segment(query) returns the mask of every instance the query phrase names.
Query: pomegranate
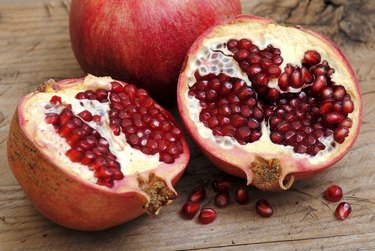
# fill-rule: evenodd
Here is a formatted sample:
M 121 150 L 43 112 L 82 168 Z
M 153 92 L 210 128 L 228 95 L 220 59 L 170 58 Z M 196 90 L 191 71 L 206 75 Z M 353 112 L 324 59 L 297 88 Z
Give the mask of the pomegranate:
M 69 228 L 91 231 L 105 229 L 123 223 L 144 213 L 157 214 L 162 206 L 171 202 L 177 195 L 172 186 L 177 182 L 186 166 L 190 155 L 186 140 L 178 126 L 170 114 L 151 99 L 145 90 L 137 88 L 133 85 L 114 80 L 108 77 L 99 78 L 90 75 L 83 79 L 70 79 L 57 82 L 51 80 L 40 86 L 38 90 L 25 96 L 19 103 L 11 124 L 8 141 L 8 159 L 13 172 L 26 194 L 40 212 L 53 221 Z
M 98 75 L 109 75 L 117 79 L 128 81 L 148 90 L 151 96 L 166 104 L 171 100 L 175 101 L 176 86 L 179 72 L 186 54 L 189 48 L 197 37 L 212 25 L 226 18 L 235 16 L 241 13 L 240 0 L 221 0 L 211 1 L 189 0 L 182 1 L 158 0 L 130 0 L 126 1 L 88 0 L 72 0 L 70 11 L 70 33 L 72 48 L 77 59 L 84 71 Z
M 362 105 L 359 87 L 353 71 L 347 60 L 337 47 L 325 37 L 301 27 L 285 27 L 272 22 L 272 20 L 253 16 L 241 16 L 234 19 L 212 27 L 196 40 L 188 53 L 179 78 L 178 89 L 178 106 L 181 117 L 190 135 L 206 155 L 220 168 L 230 174 L 247 178 L 247 183 L 264 190 L 284 190 L 289 188 L 296 179 L 306 178 L 327 168 L 343 157 L 353 144 L 359 132 L 362 113 Z

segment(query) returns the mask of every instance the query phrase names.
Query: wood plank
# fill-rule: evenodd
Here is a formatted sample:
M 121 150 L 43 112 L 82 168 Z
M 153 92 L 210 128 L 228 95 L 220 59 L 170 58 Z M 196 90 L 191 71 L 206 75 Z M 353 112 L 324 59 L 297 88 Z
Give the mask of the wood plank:
M 344 249 L 348 250 L 357 249 L 370 250 L 375 247 L 375 175 L 374 170 L 375 103 L 374 66 L 375 50 L 374 22 L 364 22 L 374 18 L 374 5 L 372 1 L 302 0 L 279 1 L 275 0 L 249 1 L 243 0 L 243 12 L 271 17 L 280 22 L 292 25 L 300 23 L 315 30 L 323 32 L 342 48 L 358 75 L 364 98 L 364 119 L 361 133 L 352 150 L 332 168 L 308 180 L 297 182 L 292 189 L 283 193 L 265 193 L 249 187 L 252 202 L 245 206 L 240 206 L 234 203 L 223 209 L 218 209 L 218 219 L 210 225 L 201 225 L 194 221 L 185 221 L 180 218 L 178 212 L 191 188 L 198 184 L 209 184 L 214 179 L 222 175 L 191 142 L 192 157 L 186 172 L 176 188 L 180 196 L 172 205 L 164 208 L 158 217 L 142 216 L 135 220 L 109 230 L 96 233 L 86 233 L 65 229 L 49 221 L 38 213 L 27 199 L 9 169 L 6 157 L 6 140 L 10 120 L 19 98 L 34 89 L 41 83 L 50 78 L 58 79 L 83 76 L 70 48 L 68 29 L 68 19 L 69 1 L 61 1 L 23 5 L 0 5 L 0 227 L 0 250 L 78 250 L 99 249 L 160 250 L 228 249 L 245 250 L 253 249 L 266 250 Z M 327 203 L 322 197 L 323 192 L 330 183 L 339 183 L 345 190 L 345 200 L 351 203 L 354 211 L 349 219 L 343 222 L 336 221 L 333 216 L 336 203 Z M 254 211 L 254 203 L 262 197 L 272 202 L 276 214 L 270 219 L 259 218 Z M 244 180 L 231 178 L 235 186 L 244 185 Z M 213 201 L 209 200 L 206 205 L 213 206 Z M 213 192 L 209 191 L 209 198 L 213 198 Z

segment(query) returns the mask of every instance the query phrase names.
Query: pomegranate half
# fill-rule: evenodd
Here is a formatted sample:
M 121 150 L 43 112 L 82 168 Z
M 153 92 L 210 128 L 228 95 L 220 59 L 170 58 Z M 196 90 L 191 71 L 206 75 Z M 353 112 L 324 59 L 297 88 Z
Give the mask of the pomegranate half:
M 157 214 L 161 207 L 171 202 L 177 195 L 172 186 L 177 182 L 186 167 L 190 154 L 186 140 L 179 127 L 170 114 L 151 99 L 145 90 L 137 88 L 133 85 L 114 80 L 108 77 L 98 78 L 90 75 L 83 79 L 69 79 L 56 82 L 51 80 L 40 86 L 38 90 L 23 97 L 19 103 L 11 124 L 8 140 L 8 158 L 11 169 L 27 195 L 40 212 L 53 221 L 66 227 L 81 230 L 94 231 L 109 228 L 132 219 L 144 213 Z
M 207 156 L 221 169 L 231 174 L 247 178 L 247 182 L 263 190 L 277 190 L 289 188 L 295 179 L 306 178 L 330 166 L 344 156 L 354 142 L 359 132 L 362 113 L 361 95 L 355 74 L 345 57 L 335 45 L 325 37 L 301 27 L 285 27 L 277 24 L 268 19 L 252 16 L 240 16 L 233 20 L 214 26 L 197 39 L 189 51 L 179 78 L 178 89 L 178 105 L 180 114 L 189 133 Z
M 217 0 L 213 1 L 205 0 L 131 0 L 121 1 L 95 0 L 72 0 L 70 11 L 70 34 L 72 47 L 75 55 L 83 70 L 89 73 L 102 76 L 107 74 L 119 80 L 129 81 L 147 90 L 151 96 L 164 104 L 169 105 L 176 100 L 176 90 L 178 77 L 185 55 L 196 38 L 212 25 L 227 18 L 232 18 L 241 13 L 241 7 L 240 0 Z

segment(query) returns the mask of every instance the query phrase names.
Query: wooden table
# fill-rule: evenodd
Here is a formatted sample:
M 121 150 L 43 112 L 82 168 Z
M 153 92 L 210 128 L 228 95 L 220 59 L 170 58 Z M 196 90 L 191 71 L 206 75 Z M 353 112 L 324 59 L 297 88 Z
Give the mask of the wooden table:
M 256 1 L 244 0 L 243 12 L 271 17 L 289 25 L 300 24 L 323 33 L 335 41 L 343 50 L 357 73 L 363 93 L 364 111 L 363 126 L 357 142 L 349 153 L 332 168 L 306 181 L 297 182 L 292 189 L 282 193 L 265 193 L 250 187 L 251 203 L 241 206 L 232 202 L 228 207 L 218 210 L 218 218 L 213 224 L 201 225 L 194 221 L 183 221 L 178 212 L 188 193 L 196 184 L 208 184 L 214 179 L 222 175 L 202 154 L 192 143 L 192 157 L 186 172 L 176 188 L 180 196 L 172 205 L 164 208 L 159 217 L 144 216 L 110 230 L 94 233 L 79 232 L 63 228 L 51 222 L 38 213 L 27 199 L 9 169 L 6 154 L 6 142 L 10 119 L 19 98 L 37 87 L 41 83 L 50 78 L 58 79 L 83 76 L 70 48 L 68 29 L 68 18 L 69 2 L 62 1 L 19 5 L 0 5 L 0 192 L 0 250 L 107 250 L 111 249 L 124 250 L 193 250 L 198 249 L 225 250 L 282 250 L 333 249 L 350 250 L 354 249 L 371 250 L 375 249 L 375 142 L 375 52 L 374 19 L 375 1 L 316 0 L 286 1 L 270 0 Z M 338 183 L 345 191 L 345 200 L 351 203 L 353 211 L 349 219 L 342 222 L 335 220 L 333 213 L 337 203 L 326 203 L 321 194 L 330 183 Z M 263 219 L 256 215 L 254 205 L 259 198 L 265 198 L 274 204 L 275 212 L 273 218 Z M 235 185 L 245 184 L 243 180 L 232 178 Z M 209 188 L 209 198 L 214 196 Z M 208 205 L 213 205 L 212 200 L 207 200 Z

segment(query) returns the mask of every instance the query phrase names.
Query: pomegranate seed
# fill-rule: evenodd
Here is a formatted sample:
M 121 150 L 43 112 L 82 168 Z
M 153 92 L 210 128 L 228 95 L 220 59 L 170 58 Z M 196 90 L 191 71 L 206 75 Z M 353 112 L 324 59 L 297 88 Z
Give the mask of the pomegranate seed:
M 310 90 L 314 93 L 316 94 L 321 92 L 323 89 L 324 88 L 325 88 L 327 84 L 327 80 L 325 76 L 323 75 L 321 75 L 317 77 L 313 83 L 313 85 L 312 85 Z
M 94 115 L 92 118 L 93 121 L 96 122 L 100 122 L 101 120 L 101 116 L 98 115 Z
M 349 203 L 345 202 L 340 202 L 335 211 L 335 217 L 339 220 L 345 220 L 350 214 L 352 210 L 352 209 Z
M 352 126 L 352 120 L 350 118 L 346 118 L 344 119 L 340 122 L 340 126 L 342 127 L 351 128 Z
M 332 88 L 328 87 L 326 87 L 322 89 L 321 94 L 322 99 L 326 99 L 334 97 L 333 96 L 333 92 Z
M 273 209 L 272 207 L 267 200 L 261 199 L 263 200 L 259 200 L 256 204 L 256 212 L 261 216 L 267 218 L 267 217 L 271 217 L 273 214 Z
M 81 159 L 81 163 L 85 165 L 87 165 L 94 161 L 97 156 L 96 155 L 96 154 L 91 151 L 87 151 L 86 153 L 85 151 L 83 158 Z
M 111 82 L 111 92 L 116 93 L 124 92 L 125 89 L 123 85 L 118 82 Z
M 344 142 L 345 138 L 349 135 L 349 129 L 344 127 L 340 128 L 341 127 L 334 129 L 334 140 L 339 143 L 340 143 L 340 144 Z
M 75 98 L 80 100 L 85 99 L 87 99 L 86 94 L 84 92 L 80 92 L 76 94 Z
M 350 100 L 344 100 L 342 103 L 342 112 L 346 114 L 353 112 L 354 108 L 354 103 Z
M 82 119 L 84 119 L 86 121 L 92 121 L 93 117 L 92 119 L 92 115 L 91 112 L 90 112 L 86 110 L 83 111 L 78 114 Z
M 213 190 L 217 193 L 222 192 L 228 192 L 231 186 L 231 184 L 228 180 L 224 178 L 221 178 L 214 181 L 213 180 L 212 186 Z
M 338 101 L 341 101 L 344 97 L 346 95 L 346 91 L 344 87 L 342 86 L 336 86 L 336 88 L 334 90 L 333 94 L 333 98 Z
M 333 103 L 331 102 L 326 102 L 322 103 L 319 109 L 319 113 L 322 114 L 327 114 L 331 112 L 333 108 Z
M 317 51 L 313 50 L 309 50 L 305 52 L 304 57 L 302 62 L 309 65 L 315 65 L 321 62 L 321 57 L 319 53 Z
M 278 80 L 278 86 L 279 86 L 281 90 L 286 91 L 288 90 L 289 86 L 289 75 L 285 72 L 281 74 Z
M 52 97 L 50 101 L 50 103 L 55 104 L 59 103 L 62 104 L 62 100 L 61 97 L 55 95 L 53 96 Z
M 328 201 L 333 202 L 337 202 L 341 200 L 343 196 L 343 192 L 341 187 L 336 185 L 330 185 L 325 192 L 325 197 Z
M 199 186 L 200 187 L 195 187 L 192 191 L 189 196 L 188 201 L 193 202 L 200 202 L 204 200 L 206 196 L 206 192 L 204 188 Z
M 66 156 L 70 158 L 69 159 L 73 162 L 80 162 L 83 156 L 83 151 L 81 149 L 77 148 L 78 149 L 73 148 L 69 149 L 66 153 Z
M 237 47 L 238 41 L 239 40 L 234 39 L 230 39 L 227 43 L 227 48 L 230 50 Z
M 54 113 L 49 113 L 51 114 L 46 114 L 45 121 L 48 124 L 52 124 L 54 125 L 59 124 L 59 118 L 58 114 Z
M 283 137 L 280 133 L 276 132 L 272 132 L 270 136 L 270 137 L 272 141 L 273 142 L 277 144 L 281 144 L 283 141 Z
M 215 200 L 215 205 L 219 207 L 224 207 L 228 205 L 229 201 L 229 193 L 227 192 L 221 192 L 217 194 L 216 193 Z
M 95 93 L 97 100 L 101 101 L 102 100 L 106 100 L 108 95 L 108 91 L 107 91 L 103 89 L 99 89 L 95 91 Z
M 60 124 L 63 125 L 73 116 L 73 114 L 71 110 L 67 108 L 64 108 L 60 114 L 59 116 L 60 118 Z
M 249 52 L 247 50 L 241 49 L 234 54 L 234 59 L 238 61 L 241 61 L 245 59 L 249 56 Z
M 302 81 L 306 84 L 310 84 L 313 80 L 313 77 L 309 71 L 303 66 L 301 68 Z
M 193 219 L 196 214 L 199 210 L 200 207 L 198 203 L 194 202 L 185 202 L 183 206 L 182 205 L 181 213 L 184 218 L 189 219 Z
M 335 125 L 339 123 L 344 119 L 343 115 L 337 112 L 334 112 L 330 113 L 324 116 L 324 120 L 330 125 Z
M 217 214 L 215 210 L 211 208 L 203 208 L 200 213 L 199 216 L 199 222 L 202 224 L 208 224 L 213 222 L 216 218 Z
M 237 189 L 236 194 L 236 199 L 237 203 L 238 203 L 242 205 L 243 205 L 249 202 L 249 197 L 247 192 L 244 188 L 240 187 L 241 188 Z
M 244 49 L 248 50 L 252 44 L 252 41 L 244 38 L 239 40 L 237 48 L 240 49 Z
M 290 77 L 290 86 L 294 88 L 298 88 L 302 87 L 303 83 L 302 81 L 302 77 L 300 72 L 298 68 L 296 68 L 293 72 Z

